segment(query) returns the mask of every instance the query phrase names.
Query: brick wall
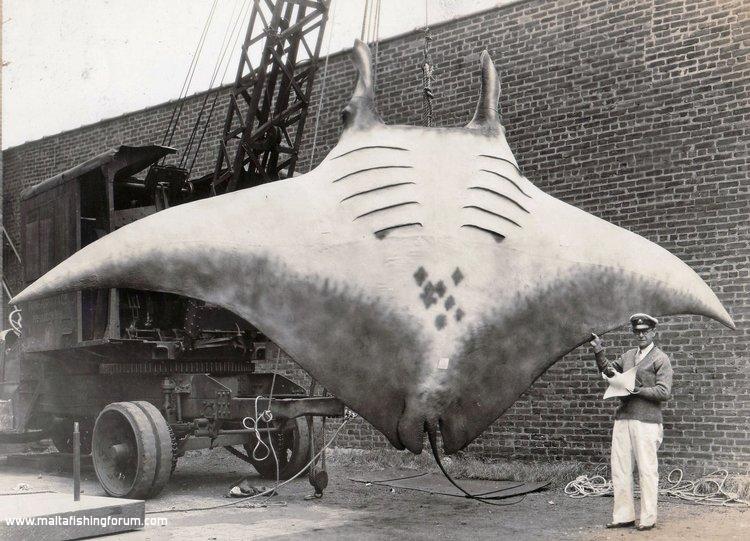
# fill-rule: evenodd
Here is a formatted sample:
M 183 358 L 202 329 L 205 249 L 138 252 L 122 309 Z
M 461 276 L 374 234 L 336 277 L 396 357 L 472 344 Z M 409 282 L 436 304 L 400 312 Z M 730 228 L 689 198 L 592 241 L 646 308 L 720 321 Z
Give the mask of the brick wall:
M 667 318 L 658 335 L 659 344 L 673 357 L 676 389 L 665 413 L 665 439 L 661 454 L 669 464 L 705 469 L 724 466 L 738 472 L 750 468 L 750 230 L 750 183 L 747 179 L 750 71 L 746 45 L 750 15 L 747 2 L 702 0 L 556 1 L 529 0 L 480 13 L 433 28 L 432 60 L 436 75 L 434 113 L 436 125 L 463 125 L 471 118 L 479 85 L 478 53 L 486 47 L 496 62 L 502 81 L 501 112 L 509 142 L 527 177 L 548 193 L 662 245 L 691 266 L 708 282 L 736 320 L 736 332 L 699 317 Z M 467 450 L 486 457 L 510 456 L 525 459 L 577 459 L 595 463 L 606 459 L 613 406 L 598 399 L 603 390 L 589 351 L 578 351 L 556 364 L 498 421 Z M 9 149 L 5 155 L 5 221 L 14 239 L 18 239 L 18 195 L 20 190 L 115 144 L 159 142 L 173 103 L 116 118 Z M 385 122 L 419 124 L 421 116 L 421 34 L 413 33 L 380 43 L 377 102 Z M 339 133 L 339 113 L 354 85 L 354 72 L 345 53 L 330 57 L 314 155 L 311 151 L 318 107 L 311 110 L 299 170 L 306 171 L 334 145 Z M 359 419 L 341 433 L 339 445 L 386 447 L 385 439 Z M 184 143 L 202 95 L 188 99 L 187 115 L 174 146 Z M 605 337 L 611 355 L 632 345 L 624 329 Z M 212 168 L 217 144 L 204 145 L 198 175 Z M 17 288 L 18 269 L 6 253 L 5 272 Z M 215 117 L 206 140 L 216 142 L 224 112 Z M 299 377 L 292 364 L 282 356 L 282 370 Z M 318 77 L 312 102 L 317 106 L 323 77 Z

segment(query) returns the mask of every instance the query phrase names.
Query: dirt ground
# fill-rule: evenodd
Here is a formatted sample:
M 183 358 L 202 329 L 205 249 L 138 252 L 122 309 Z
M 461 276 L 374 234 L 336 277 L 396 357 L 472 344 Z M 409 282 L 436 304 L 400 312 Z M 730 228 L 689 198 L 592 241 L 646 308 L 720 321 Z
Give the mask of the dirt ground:
M 146 503 L 148 516 L 168 518 L 167 526 L 147 526 L 144 530 L 105 537 L 129 541 L 179 539 L 215 541 L 257 539 L 401 539 L 490 539 L 527 541 L 544 539 L 599 540 L 744 540 L 750 538 L 750 510 L 698 506 L 671 500 L 659 501 L 659 526 L 650 532 L 638 532 L 634 529 L 606 530 L 602 525 L 608 521 L 612 502 L 610 498 L 595 497 L 578 500 L 566 497 L 560 489 L 531 494 L 518 504 L 502 507 L 494 507 L 464 499 L 355 483 L 348 479 L 373 473 L 359 468 L 338 468 L 334 464 L 329 470 L 330 484 L 322 500 L 304 501 L 311 490 L 306 478 L 285 485 L 274 498 L 241 503 L 235 506 L 203 511 L 173 512 L 180 509 L 209 507 L 229 503 L 224 494 L 234 481 L 251 474 L 252 468 L 221 450 L 192 452 L 182 459 L 169 485 L 158 498 Z M 0 462 L 0 492 L 9 492 L 20 482 L 28 483 L 30 490 L 72 491 L 72 482 L 66 475 L 9 467 Z M 104 495 L 91 469 L 84 469 L 83 488 L 86 494 Z M 268 483 L 255 477 L 250 481 L 264 486 Z M 404 476 L 415 472 L 404 469 Z

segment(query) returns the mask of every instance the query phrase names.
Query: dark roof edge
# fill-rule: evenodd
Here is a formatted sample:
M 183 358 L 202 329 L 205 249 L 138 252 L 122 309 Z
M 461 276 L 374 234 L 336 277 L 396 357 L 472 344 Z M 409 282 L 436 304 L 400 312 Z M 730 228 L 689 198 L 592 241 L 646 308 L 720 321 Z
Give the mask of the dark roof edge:
M 233 82 L 221 86 L 197 92 L 186 97 L 170 100 L 99 120 L 95 122 L 68 129 L 17 144 L 2 150 L 3 153 L 28 145 L 37 144 L 45 140 L 116 121 L 134 115 L 155 109 L 162 108 L 171 104 L 177 104 L 181 101 L 191 99 L 211 93 L 229 89 L 235 83 Z M 506 3 L 468 14 L 449 19 L 430 25 L 431 29 L 442 27 L 462 20 L 482 15 L 490 12 L 503 10 L 519 3 L 529 2 L 534 0 L 511 0 Z M 388 43 L 420 32 L 422 28 L 418 27 L 381 40 L 380 43 Z M 352 48 L 346 48 L 328 55 L 329 60 L 351 52 Z M 323 55 L 320 59 L 326 59 Z

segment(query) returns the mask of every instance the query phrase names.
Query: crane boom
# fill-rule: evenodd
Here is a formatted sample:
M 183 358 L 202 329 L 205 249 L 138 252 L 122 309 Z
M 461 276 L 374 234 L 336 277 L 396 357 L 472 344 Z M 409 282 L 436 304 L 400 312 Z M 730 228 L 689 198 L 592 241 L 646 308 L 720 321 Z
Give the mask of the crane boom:
M 321 46 L 331 0 L 254 0 L 235 81 L 230 94 L 230 100 L 213 176 L 212 189 L 217 194 L 233 191 L 292 176 L 296 165 L 315 75 L 317 70 Z M 252 61 L 260 51 L 260 62 L 255 67 Z

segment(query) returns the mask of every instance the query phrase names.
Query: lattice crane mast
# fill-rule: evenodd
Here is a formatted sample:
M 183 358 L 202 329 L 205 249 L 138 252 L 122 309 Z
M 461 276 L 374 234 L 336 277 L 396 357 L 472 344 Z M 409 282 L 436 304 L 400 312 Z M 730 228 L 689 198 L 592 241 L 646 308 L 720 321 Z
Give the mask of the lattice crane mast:
M 220 194 L 292 176 L 296 165 L 326 24 L 331 0 L 314 1 L 306 0 L 254 0 L 235 81 L 230 94 L 230 100 L 212 181 L 212 193 Z M 254 66 L 252 59 L 260 48 L 260 62 Z

